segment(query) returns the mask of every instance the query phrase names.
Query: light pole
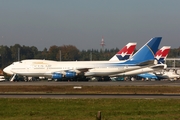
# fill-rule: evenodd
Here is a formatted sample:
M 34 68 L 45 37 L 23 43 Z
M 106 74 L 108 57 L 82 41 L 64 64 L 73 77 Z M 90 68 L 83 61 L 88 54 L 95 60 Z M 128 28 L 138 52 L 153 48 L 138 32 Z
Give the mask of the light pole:
M 20 61 L 20 48 L 18 48 L 18 61 Z
M 61 50 L 59 50 L 60 62 L 62 58 L 61 57 Z

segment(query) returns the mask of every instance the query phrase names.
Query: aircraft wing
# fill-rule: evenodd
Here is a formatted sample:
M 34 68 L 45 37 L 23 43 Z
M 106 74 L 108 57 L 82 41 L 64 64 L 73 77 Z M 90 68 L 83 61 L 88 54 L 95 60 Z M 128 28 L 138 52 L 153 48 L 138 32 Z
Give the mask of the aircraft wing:
M 86 72 L 90 69 L 93 69 L 91 68 L 78 68 L 76 69 L 67 69 L 56 71 L 51 71 L 51 73 L 61 73 L 72 72 L 76 72 L 78 75 L 78 73 L 82 73 Z

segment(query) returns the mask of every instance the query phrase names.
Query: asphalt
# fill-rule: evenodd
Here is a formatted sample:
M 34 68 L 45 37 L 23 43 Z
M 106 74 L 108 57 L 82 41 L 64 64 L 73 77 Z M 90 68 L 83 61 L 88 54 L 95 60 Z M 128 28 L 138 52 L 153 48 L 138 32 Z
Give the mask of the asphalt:
M 160 99 L 158 98 L 164 99 L 162 98 L 171 99 L 180 99 L 180 94 L 120 94 L 122 95 L 118 94 L 0 94 L 0 98 L 43 98 L 60 99 L 91 99 L 108 98 L 121 98 L 138 99 Z
M 175 99 L 180 99 L 180 94 L 124 94 L 118 95 L 120 94 L 109 94 L 111 95 L 103 94 L 95 94 L 97 95 L 89 94 L 91 95 L 83 94 L 75 94 L 77 95 L 71 94 L 66 95 L 62 94 L 0 94 L 0 98 L 43 98 L 62 99 L 74 99 L 81 98 L 79 99 L 94 98 L 92 99 L 101 98 L 122 98 L 141 99 L 156 99 L 160 98 Z M 31 85 L 38 85 L 57 86 L 69 86 L 67 85 L 74 86 L 180 86 L 180 81 L 125 81 L 111 82 L 113 81 L 105 82 L 64 82 L 58 82 L 50 81 L 52 82 L 43 81 L 25 82 L 11 82 L 7 81 L 5 82 L 0 82 L 0 86 L 5 86 L 3 85 L 9 86 L 7 85 L 11 86 L 24 85 L 22 86 Z
M 11 85 L 9 86 L 15 85 L 13 86 L 18 85 L 24 85 L 22 86 L 29 85 L 36 85 L 40 86 L 38 85 L 54 86 L 69 86 L 67 85 L 74 86 L 80 85 L 83 86 L 180 86 L 180 81 L 178 80 L 176 81 L 118 81 L 112 82 L 114 81 L 100 82 L 77 82 L 79 81 L 74 82 L 70 81 L 71 82 L 66 81 L 68 82 L 59 82 L 51 81 L 49 82 L 45 81 L 41 81 L 25 82 L 11 82 L 7 81 L 3 82 L 0 82 L 0 86 L 3 85 L 7 85 L 5 86 Z

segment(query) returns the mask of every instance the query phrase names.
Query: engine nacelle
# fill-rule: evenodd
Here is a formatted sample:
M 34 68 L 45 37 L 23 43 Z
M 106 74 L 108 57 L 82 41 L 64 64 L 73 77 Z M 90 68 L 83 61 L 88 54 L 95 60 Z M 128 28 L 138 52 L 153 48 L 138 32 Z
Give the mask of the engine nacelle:
M 53 73 L 52 76 L 53 79 L 62 79 L 63 75 L 60 73 Z
M 68 78 L 72 78 L 76 76 L 76 72 L 69 71 L 65 73 L 65 77 Z

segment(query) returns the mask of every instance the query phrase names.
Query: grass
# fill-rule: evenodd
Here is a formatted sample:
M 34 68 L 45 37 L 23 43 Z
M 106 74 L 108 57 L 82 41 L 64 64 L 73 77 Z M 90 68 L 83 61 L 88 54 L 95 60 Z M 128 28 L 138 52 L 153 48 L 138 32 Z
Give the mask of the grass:
M 23 119 L 30 120 L 55 120 L 53 119 L 60 120 L 96 120 L 96 115 L 98 111 L 102 111 L 102 120 L 158 120 L 178 120 L 180 117 L 180 103 L 179 99 L 39 99 L 20 99 L 4 98 L 0 100 L 0 119 L 7 120 L 25 120 Z
M 180 103 L 179 99 L 102 99 L 56 99 L 28 98 L 0 98 L 0 119 L 7 120 L 55 120 L 53 119 L 60 120 L 96 120 L 96 116 L 98 111 L 102 111 L 102 120 L 170 120 L 168 119 L 175 120 L 179 120 L 180 116 Z M 71 94 L 75 94 L 79 93 L 86 94 L 158 94 L 169 93 L 180 94 L 180 87 L 176 86 L 82 86 L 82 89 L 73 89 L 73 86 L 0 86 L 0 90 L 1 94 L 6 93 L 50 93 Z
M 68 94 L 158 94 L 169 93 L 180 94 L 180 87 L 178 86 L 82 86 L 82 89 L 73 89 L 73 86 L 47 86 L 44 85 L 40 86 L 0 86 L 0 93 L 10 93 L 14 92 L 27 93 L 51 93 Z

